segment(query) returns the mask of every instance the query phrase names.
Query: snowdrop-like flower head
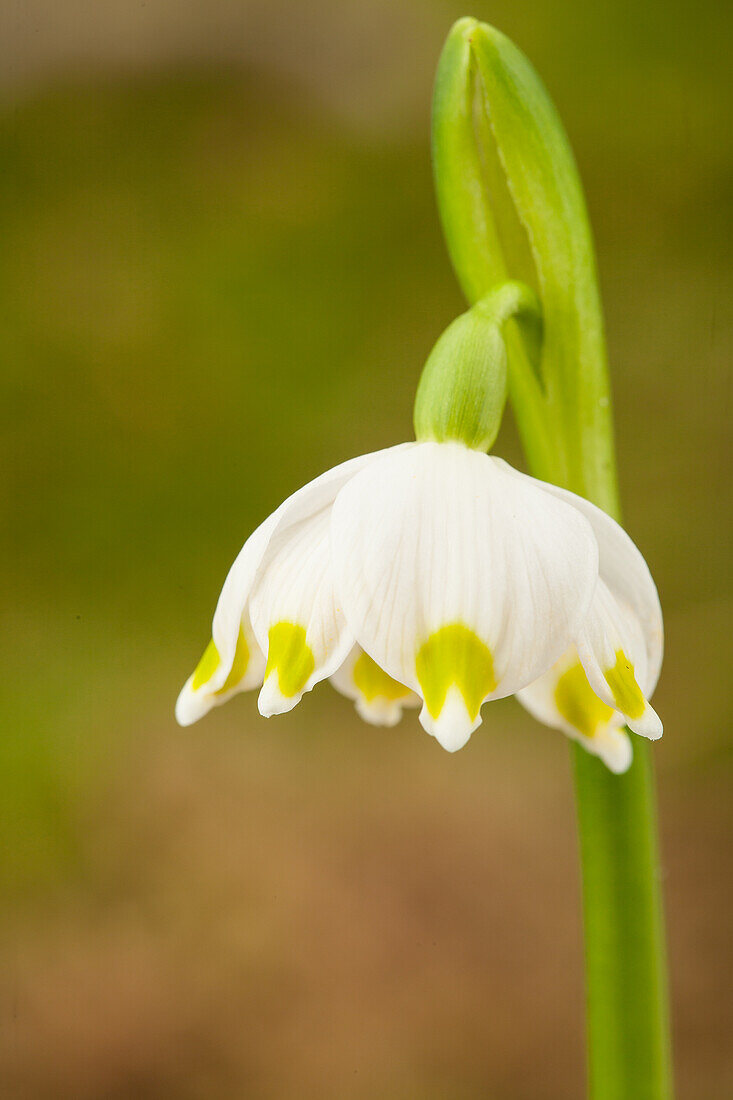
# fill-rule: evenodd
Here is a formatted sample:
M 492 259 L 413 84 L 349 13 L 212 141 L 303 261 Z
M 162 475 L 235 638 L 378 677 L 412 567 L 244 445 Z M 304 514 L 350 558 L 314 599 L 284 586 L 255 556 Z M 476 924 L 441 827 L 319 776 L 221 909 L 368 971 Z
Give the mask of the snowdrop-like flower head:
M 236 692 L 261 685 L 258 707 L 264 716 L 287 712 L 318 682 L 330 677 L 337 689 L 355 700 L 359 713 L 369 721 L 394 725 L 404 706 L 421 704 L 420 722 L 448 751 L 460 749 L 480 723 L 482 703 L 516 693 L 532 714 L 573 736 L 617 771 L 629 765 L 631 753 L 623 723 L 647 737 L 659 737 L 662 725 L 646 700 L 658 677 L 661 654 L 661 617 L 656 591 L 642 557 L 619 526 L 598 509 L 577 496 L 518 473 L 501 460 L 456 442 L 425 441 L 402 445 L 345 462 L 295 493 L 249 537 L 228 575 L 214 617 L 212 642 L 180 695 L 176 711 L 179 722 L 189 724 Z
M 420 724 L 449 752 L 461 748 L 479 725 L 484 702 L 514 694 L 540 720 L 569 734 L 619 772 L 630 765 L 631 746 L 623 725 L 651 739 L 661 735 L 661 723 L 647 701 L 659 674 L 662 646 L 661 612 L 654 584 L 641 555 L 619 525 L 583 498 L 520 473 L 484 451 L 495 438 L 506 392 L 506 362 L 495 311 L 481 304 L 449 326 L 428 361 L 415 403 L 418 440 L 352 459 L 314 480 L 285 501 L 247 540 L 225 582 L 213 620 L 212 640 L 179 697 L 175 715 L 186 726 L 237 692 L 260 686 L 258 708 L 264 716 L 285 713 L 324 678 L 353 700 L 361 717 L 376 724 L 395 725 L 405 706 L 420 706 Z

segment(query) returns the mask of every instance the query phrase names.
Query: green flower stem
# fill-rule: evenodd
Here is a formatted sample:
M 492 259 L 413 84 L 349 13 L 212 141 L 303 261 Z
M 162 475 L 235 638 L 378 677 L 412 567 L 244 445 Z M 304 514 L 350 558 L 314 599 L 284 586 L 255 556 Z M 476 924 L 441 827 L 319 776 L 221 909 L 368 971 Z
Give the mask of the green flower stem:
M 611 406 L 602 319 L 591 234 L 579 177 L 565 131 L 544 87 L 527 59 L 507 38 L 485 24 L 463 18 L 452 28 L 438 66 L 433 111 L 433 156 L 438 203 L 451 260 L 470 304 L 507 280 L 521 281 L 536 291 L 542 310 L 543 339 L 539 356 L 516 319 L 505 324 L 509 395 L 532 474 L 580 493 L 619 519 Z M 616 776 L 578 746 L 573 747 L 582 872 L 586 948 L 589 1094 L 593 1100 L 669 1100 L 672 1094 L 664 939 L 651 763 L 648 744 L 634 736 L 634 764 L 625 776 Z
M 613 776 L 600 761 L 575 744 L 573 750 L 582 867 L 586 957 L 590 1096 L 597 1100 L 667 1100 L 672 1094 L 664 936 L 656 834 L 656 819 L 650 746 L 639 738 L 634 739 L 634 764 L 624 776 Z

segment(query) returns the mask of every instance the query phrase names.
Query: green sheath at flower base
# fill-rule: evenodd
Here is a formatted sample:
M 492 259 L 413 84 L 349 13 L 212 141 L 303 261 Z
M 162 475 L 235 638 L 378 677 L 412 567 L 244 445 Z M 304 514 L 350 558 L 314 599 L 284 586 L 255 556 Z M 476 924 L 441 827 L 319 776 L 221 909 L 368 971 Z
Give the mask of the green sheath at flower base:
M 416 397 L 414 416 L 416 438 L 421 441 L 459 441 L 474 449 L 487 451 L 496 439 L 504 410 L 507 390 L 507 359 L 504 334 L 504 324 L 510 317 L 521 316 L 527 329 L 534 326 L 536 347 L 540 344 L 541 322 L 538 298 L 527 285 L 516 282 L 506 282 L 459 317 L 444 331 L 432 351 L 423 370 Z

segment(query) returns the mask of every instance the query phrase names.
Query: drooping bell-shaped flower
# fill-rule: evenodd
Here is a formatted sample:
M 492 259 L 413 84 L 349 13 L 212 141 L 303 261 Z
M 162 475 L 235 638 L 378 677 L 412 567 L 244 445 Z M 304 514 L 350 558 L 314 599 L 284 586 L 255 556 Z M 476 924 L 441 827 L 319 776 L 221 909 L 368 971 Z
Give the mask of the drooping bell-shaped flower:
M 212 642 L 179 697 L 175 714 L 185 726 L 237 692 L 261 685 L 258 708 L 265 717 L 289 711 L 316 683 L 329 678 L 367 720 L 392 726 L 405 706 L 421 705 L 420 722 L 449 752 L 462 747 L 481 722 L 482 703 L 514 694 L 541 720 L 573 736 L 617 771 L 628 766 L 632 752 L 622 724 L 649 738 L 660 737 L 662 725 L 646 699 L 658 678 L 662 641 L 661 613 L 654 583 L 641 555 L 617 523 L 581 497 L 513 470 L 504 460 L 484 453 L 496 434 L 505 392 L 505 368 L 499 329 L 474 309 L 449 327 L 428 362 L 415 409 L 419 440 L 353 459 L 317 478 L 290 497 L 249 537 L 226 579 L 213 620 Z M 462 398 L 441 406 L 431 391 L 448 363 Z M 496 366 L 486 379 L 486 360 Z

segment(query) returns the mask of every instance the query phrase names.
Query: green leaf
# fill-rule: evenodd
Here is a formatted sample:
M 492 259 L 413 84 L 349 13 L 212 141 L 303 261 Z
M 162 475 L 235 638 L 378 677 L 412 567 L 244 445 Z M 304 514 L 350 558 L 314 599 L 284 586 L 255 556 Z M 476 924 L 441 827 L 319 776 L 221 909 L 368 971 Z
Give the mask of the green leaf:
M 611 411 L 602 318 L 591 235 L 581 185 L 570 146 L 561 121 L 538 75 L 518 48 L 495 28 L 466 18 L 454 25 L 446 43 L 437 70 L 433 109 L 433 158 L 438 204 L 451 259 L 468 300 L 474 302 L 504 280 L 522 280 L 537 292 L 542 307 L 543 341 L 539 369 L 544 398 L 538 410 L 529 383 L 532 349 L 518 330 L 507 332 L 509 393 L 525 449 L 537 473 L 593 498 L 610 512 L 616 509 Z M 551 434 L 550 447 L 542 437 Z

